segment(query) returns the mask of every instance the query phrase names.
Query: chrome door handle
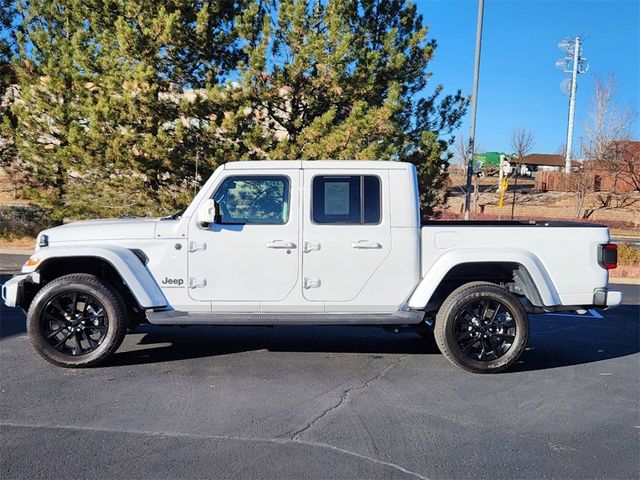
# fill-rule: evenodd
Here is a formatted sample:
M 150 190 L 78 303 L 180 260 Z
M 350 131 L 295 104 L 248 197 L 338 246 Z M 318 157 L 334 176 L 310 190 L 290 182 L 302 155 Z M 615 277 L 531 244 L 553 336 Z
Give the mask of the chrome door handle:
M 351 248 L 362 249 L 378 249 L 382 247 L 382 245 L 377 242 L 366 240 L 361 240 L 357 242 L 352 242 L 351 246 L 353 247 Z
M 268 248 L 281 249 L 288 249 L 295 248 L 295 244 L 292 242 L 285 241 L 281 240 L 275 240 L 270 242 L 266 242 L 265 246 Z

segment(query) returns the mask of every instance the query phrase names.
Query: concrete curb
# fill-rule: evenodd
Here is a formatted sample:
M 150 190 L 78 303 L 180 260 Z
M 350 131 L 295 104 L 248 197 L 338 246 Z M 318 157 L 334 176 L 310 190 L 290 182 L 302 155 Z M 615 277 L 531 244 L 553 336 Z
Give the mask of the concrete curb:
M 640 285 L 640 278 L 618 277 L 614 277 L 609 279 L 609 283 L 612 284 L 621 284 L 636 285 Z
M 26 255 L 30 256 L 34 253 L 34 249 L 0 249 L 0 254 L 11 255 Z

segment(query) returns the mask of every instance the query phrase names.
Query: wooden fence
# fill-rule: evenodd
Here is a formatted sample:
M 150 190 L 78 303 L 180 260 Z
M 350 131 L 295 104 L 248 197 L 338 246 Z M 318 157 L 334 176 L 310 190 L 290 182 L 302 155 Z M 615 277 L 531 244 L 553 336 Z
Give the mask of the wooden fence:
M 599 171 L 589 172 L 570 173 L 547 171 L 540 171 L 535 174 L 535 191 L 575 191 L 581 189 L 592 191 L 598 191 L 620 193 L 625 193 L 634 191 L 635 189 L 631 182 L 626 179 L 622 173 L 615 180 L 613 175 L 608 172 L 603 172 Z

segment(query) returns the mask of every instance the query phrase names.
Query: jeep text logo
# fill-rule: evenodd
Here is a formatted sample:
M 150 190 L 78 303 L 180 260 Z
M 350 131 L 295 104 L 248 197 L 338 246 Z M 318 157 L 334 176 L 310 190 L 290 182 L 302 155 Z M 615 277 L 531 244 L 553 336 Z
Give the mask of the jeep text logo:
M 161 283 L 164 285 L 178 286 L 182 286 L 184 284 L 184 280 L 182 279 L 177 278 L 175 279 L 166 277 Z

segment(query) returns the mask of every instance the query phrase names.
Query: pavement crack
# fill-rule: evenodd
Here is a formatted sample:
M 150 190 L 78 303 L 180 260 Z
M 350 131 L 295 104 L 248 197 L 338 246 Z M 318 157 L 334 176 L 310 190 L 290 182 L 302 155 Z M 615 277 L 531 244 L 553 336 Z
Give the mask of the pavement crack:
M 407 469 L 395 463 L 389 462 L 342 448 L 329 444 L 320 442 L 300 440 L 292 441 L 292 442 L 304 445 L 324 448 L 361 459 L 369 461 L 376 464 L 386 466 L 392 468 L 408 475 L 410 475 L 421 480 L 429 480 L 429 478 L 418 473 Z
M 389 364 L 374 376 L 366 380 L 365 382 L 358 386 L 349 388 L 343 391 L 338 400 L 335 404 L 325 409 L 308 422 L 305 426 L 287 435 L 293 442 L 300 442 L 300 436 L 312 428 L 321 420 L 325 417 L 341 408 L 347 401 L 353 392 L 357 391 L 366 390 L 372 383 L 381 378 L 391 369 L 406 359 L 408 355 L 404 355 L 397 358 L 396 360 Z
M 226 435 L 218 435 L 191 433 L 118 429 L 83 426 L 65 425 L 28 424 L 0 421 L 0 427 L 9 427 L 31 429 L 48 429 L 95 433 L 106 433 L 132 435 L 140 435 L 165 438 L 205 439 L 227 441 L 249 442 L 285 445 L 297 444 L 315 448 L 322 448 L 370 462 L 381 466 L 385 466 L 422 480 L 429 480 L 427 477 L 407 469 L 397 464 L 372 457 L 322 442 L 276 438 L 267 438 Z

